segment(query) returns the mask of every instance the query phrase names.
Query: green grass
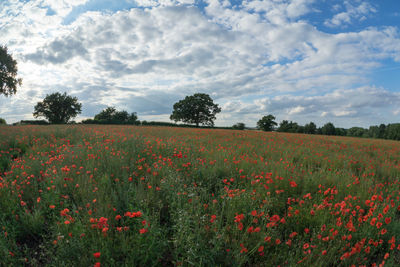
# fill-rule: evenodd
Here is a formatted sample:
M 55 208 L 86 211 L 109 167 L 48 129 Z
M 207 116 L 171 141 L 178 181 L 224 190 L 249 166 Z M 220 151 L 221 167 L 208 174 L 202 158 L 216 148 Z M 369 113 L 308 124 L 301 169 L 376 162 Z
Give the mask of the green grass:
M 400 264 L 400 214 L 399 191 L 400 143 L 392 141 L 263 132 L 126 126 L 40 126 L 0 127 L 0 261 L 2 265 L 55 266 L 93 265 L 98 262 L 105 266 L 311 266 L 340 266 L 385 264 L 392 267 Z M 99 259 L 93 256 L 100 251 Z

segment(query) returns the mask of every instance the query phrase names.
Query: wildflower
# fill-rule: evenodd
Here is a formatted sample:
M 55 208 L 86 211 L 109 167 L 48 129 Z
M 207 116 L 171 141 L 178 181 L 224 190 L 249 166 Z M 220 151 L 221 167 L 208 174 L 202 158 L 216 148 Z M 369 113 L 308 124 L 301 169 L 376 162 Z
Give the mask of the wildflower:
M 211 217 L 210 222 L 213 223 L 216 219 L 216 215 L 211 215 Z
M 290 238 L 294 238 L 298 233 L 296 232 L 292 232 L 289 236 Z
M 240 215 L 236 215 L 235 218 L 235 222 L 240 222 L 243 218 L 244 220 L 244 215 L 242 214 L 238 214 Z
M 93 253 L 93 255 L 95 258 L 99 258 L 101 255 L 101 253 L 100 252 L 97 252 Z

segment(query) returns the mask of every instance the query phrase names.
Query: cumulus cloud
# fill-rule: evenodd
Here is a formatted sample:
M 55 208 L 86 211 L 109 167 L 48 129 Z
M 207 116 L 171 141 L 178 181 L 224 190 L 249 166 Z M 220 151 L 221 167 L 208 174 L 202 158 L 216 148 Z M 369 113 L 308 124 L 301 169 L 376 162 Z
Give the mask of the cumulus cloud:
M 335 27 L 347 25 L 352 23 L 355 21 L 362 21 L 366 19 L 370 14 L 378 12 L 376 8 L 368 2 L 364 1 L 356 1 L 356 3 L 352 4 L 352 1 L 344 1 L 345 11 L 336 14 L 330 19 L 325 20 L 324 25 L 331 27 Z
M 148 118 L 166 118 L 175 102 L 190 94 L 201 92 L 210 94 L 215 101 L 223 106 L 223 111 L 218 117 L 217 123 L 226 125 L 245 120 L 255 123 L 262 113 L 275 113 L 277 117 L 299 119 L 313 117 L 321 119 L 321 114 L 345 123 L 345 119 L 351 121 L 361 117 L 366 121 L 372 118 L 366 107 L 378 106 L 377 111 L 386 110 L 388 106 L 398 104 L 398 95 L 370 86 L 369 74 L 385 60 L 400 61 L 400 38 L 397 26 L 368 28 L 355 32 L 332 34 L 323 32 L 303 17 L 315 11 L 314 6 L 316 0 L 246 1 L 239 2 L 208 0 L 203 10 L 193 0 L 136 0 L 125 0 L 140 7 L 112 12 L 108 10 L 87 11 L 81 10 L 79 16 L 66 26 L 63 22 L 75 8 L 87 5 L 90 1 L 53 1 L 37 0 L 26 2 L 0 3 L 0 34 L 9 41 L 9 48 L 16 56 L 24 83 L 22 90 L 14 97 L 15 101 L 24 99 L 26 105 L 31 107 L 47 93 L 63 90 L 76 95 L 83 103 L 83 117 L 92 116 L 106 106 L 111 105 L 124 107 Z M 375 10 L 372 6 L 361 2 L 347 2 L 345 7 L 351 21 L 361 19 L 360 14 L 366 16 Z M 25 117 L 31 117 L 31 112 L 23 111 Z M 347 21 L 340 20 L 341 25 Z
M 252 103 L 247 103 L 240 101 L 234 101 L 226 103 L 223 107 L 224 112 L 229 113 L 232 118 L 241 118 L 243 115 L 256 117 L 260 114 L 280 114 L 277 116 L 280 121 L 284 119 L 297 121 L 301 123 L 306 123 L 310 120 L 320 124 L 325 123 L 328 116 L 333 122 L 346 127 L 350 127 L 361 118 L 365 121 L 363 127 L 374 123 L 374 121 L 389 122 L 386 114 L 399 111 L 393 108 L 400 104 L 400 93 L 395 92 L 391 92 L 381 88 L 369 87 L 359 87 L 361 88 L 343 90 L 341 89 L 321 95 L 311 96 L 300 96 L 286 95 L 262 98 L 257 100 Z

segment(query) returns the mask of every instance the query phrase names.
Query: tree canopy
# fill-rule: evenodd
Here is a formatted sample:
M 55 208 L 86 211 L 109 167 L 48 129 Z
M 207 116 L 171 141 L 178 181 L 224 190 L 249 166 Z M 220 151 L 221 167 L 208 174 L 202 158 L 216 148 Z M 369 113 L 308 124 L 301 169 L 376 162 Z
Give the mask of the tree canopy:
M 201 93 L 197 93 L 191 96 L 187 96 L 182 100 L 174 104 L 173 109 L 170 119 L 176 122 L 181 121 L 185 123 L 194 124 L 197 126 L 200 124 L 209 126 L 213 126 L 215 118 L 217 113 L 221 112 L 221 108 L 217 104 L 216 105 L 208 94 Z
M 103 109 L 100 113 L 95 115 L 94 120 L 90 121 L 91 122 L 90 123 L 111 124 L 139 124 L 138 118 L 136 113 L 134 112 L 130 114 L 126 111 L 125 110 L 119 111 L 114 107 L 108 107 L 104 109 Z M 89 121 L 86 121 L 86 123 L 89 123 Z
M 279 126 L 277 130 L 279 132 L 288 132 L 293 133 L 304 132 L 304 130 L 300 130 L 300 126 L 295 122 L 284 120 L 279 124 Z
M 263 116 L 257 123 L 257 127 L 262 130 L 265 131 L 269 131 L 273 130 L 274 126 L 277 126 L 277 123 L 273 120 L 277 119 L 272 115 L 270 114 L 266 116 Z
M 304 127 L 304 133 L 309 134 L 316 134 L 317 130 L 317 127 L 315 123 L 313 122 L 311 122 L 307 124 Z
M 321 133 L 324 135 L 335 135 L 335 128 L 333 124 L 334 123 L 329 122 L 325 124 L 321 129 Z
M 17 89 L 17 86 L 22 84 L 22 79 L 16 77 L 18 69 L 17 68 L 17 63 L 8 52 L 7 47 L 5 46 L 0 46 L 0 94 L 5 94 L 3 95 L 8 96 L 16 93 Z
M 81 113 L 82 104 L 78 102 L 78 98 L 69 96 L 66 93 L 62 94 L 57 92 L 46 96 L 42 102 L 38 102 L 34 109 L 33 115 L 35 118 L 40 117 L 45 117 L 51 123 L 56 124 L 60 124 L 67 123 L 70 119 L 75 117 Z
M 239 130 L 244 130 L 245 128 L 245 124 L 241 122 L 239 122 L 235 124 L 232 126 L 232 129 Z
M 6 120 L 2 118 L 0 118 L 0 126 L 2 124 L 6 124 Z

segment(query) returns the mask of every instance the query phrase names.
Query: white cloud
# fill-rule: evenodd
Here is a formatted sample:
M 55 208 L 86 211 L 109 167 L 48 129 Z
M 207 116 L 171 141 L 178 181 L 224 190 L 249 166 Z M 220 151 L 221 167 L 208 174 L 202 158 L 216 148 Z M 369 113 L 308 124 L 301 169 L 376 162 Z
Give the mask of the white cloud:
M 233 6 L 227 1 L 209 0 L 204 13 L 193 5 L 193 1 L 161 1 L 143 0 L 135 2 L 146 8 L 114 12 L 84 12 L 68 26 L 62 24 L 64 18 L 72 9 L 86 1 L 61 1 L 53 4 L 46 2 L 57 14 L 50 16 L 44 0 L 25 3 L 16 2 L 12 4 L 0 6 L 0 34 L 9 41 L 8 46 L 18 60 L 20 75 L 24 81 L 23 88 L 10 100 L 0 96 L 3 107 L 0 113 L 10 119 L 14 116 L 6 110 L 10 107 L 16 108 L 21 117 L 31 118 L 34 105 L 48 93 L 56 91 L 67 91 L 82 100 L 84 112 L 83 117 L 92 116 L 107 105 L 119 106 L 149 118 L 165 118 L 171 111 L 173 103 L 187 95 L 197 92 L 209 93 L 224 108 L 216 123 L 230 125 L 240 120 L 249 125 L 256 122 L 261 114 L 269 112 L 282 119 L 287 118 L 301 122 L 306 118 L 321 120 L 321 114 L 343 124 L 355 122 L 356 118 L 363 118 L 362 123 L 372 122 L 373 118 L 385 120 L 384 116 L 377 114 L 398 103 L 398 95 L 369 85 L 369 75 L 385 58 L 400 61 L 400 39 L 397 27 L 368 28 L 358 32 L 331 34 L 322 32 L 301 17 L 313 11 L 313 0 L 282 1 L 244 1 L 241 6 Z M 360 5 L 354 7 L 362 13 L 369 9 Z M 365 107 L 375 110 L 375 118 Z
M 324 25 L 331 27 L 336 27 L 348 24 L 350 24 L 354 21 L 362 21 L 366 19 L 371 13 L 375 13 L 377 12 L 376 8 L 369 3 L 365 1 L 359 2 L 361 1 L 356 1 L 355 5 L 351 3 L 353 1 L 344 1 L 345 11 L 336 14 L 330 19 L 325 20 Z
M 268 97 L 259 99 L 253 102 L 234 101 L 226 103 L 223 107 L 223 112 L 225 117 L 230 116 L 231 120 L 235 121 L 244 116 L 253 117 L 253 124 L 264 114 L 275 114 L 278 120 L 292 120 L 304 124 L 311 121 L 321 125 L 327 122 L 327 118 L 337 125 L 344 127 L 349 127 L 358 125 L 366 127 L 375 123 L 380 122 L 388 123 L 393 121 L 386 115 L 393 112 L 391 107 L 397 107 L 400 103 L 400 93 L 396 93 L 390 92 L 381 88 L 369 87 L 359 87 L 361 88 L 343 90 L 343 89 L 320 95 L 310 96 L 303 96 L 283 95 L 270 98 Z
M 293 108 L 290 108 L 288 112 L 287 113 L 288 115 L 292 115 L 301 113 L 306 110 L 306 108 L 301 106 L 297 106 Z
M 186 4 L 187 5 L 191 5 L 195 3 L 195 0 L 133 0 L 138 6 L 143 7 L 147 7 L 166 6 L 170 6 Z

